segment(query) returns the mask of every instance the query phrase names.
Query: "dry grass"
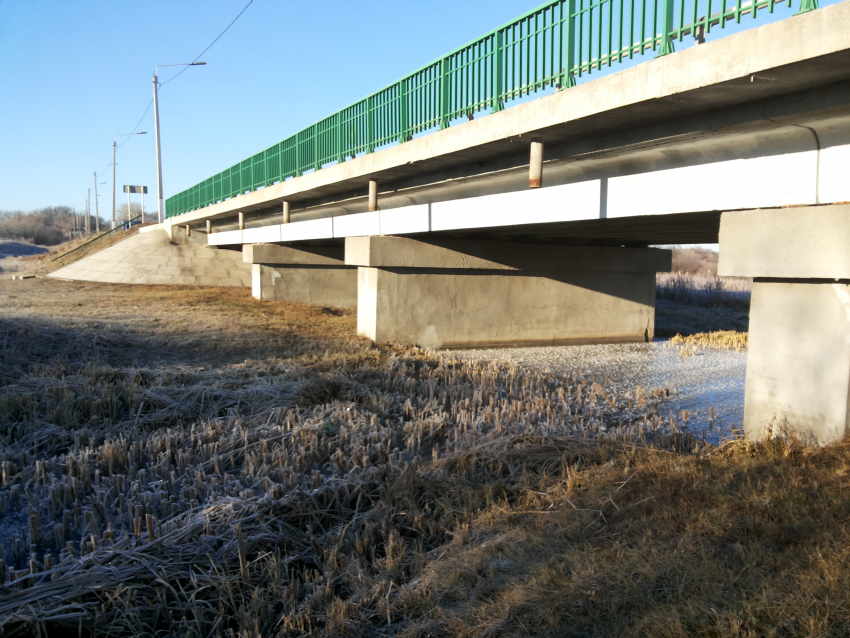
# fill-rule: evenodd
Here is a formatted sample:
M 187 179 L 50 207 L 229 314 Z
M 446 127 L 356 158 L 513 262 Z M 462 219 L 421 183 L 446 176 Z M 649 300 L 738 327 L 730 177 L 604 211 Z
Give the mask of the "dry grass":
M 13 635 L 324 636 L 828 636 L 848 632 L 847 532 L 848 447 L 809 449 L 781 440 L 755 446 L 735 441 L 718 450 L 684 435 L 664 435 L 664 391 L 624 393 L 609 381 L 532 372 L 512 364 L 474 363 L 412 349 L 375 347 L 353 335 L 353 315 L 292 304 L 255 302 L 242 290 L 87 285 L 38 280 L 0 283 L 0 536 L 6 553 L 0 600 L 0 634 Z M 221 330 L 228 338 L 223 345 L 210 339 Z
M 709 348 L 725 350 L 732 350 L 739 352 L 746 350 L 748 346 L 748 333 L 735 331 L 719 331 L 715 332 L 700 333 L 683 337 L 677 334 L 667 342 L 668 347 L 677 347 L 681 350 L 682 356 L 691 356 L 697 354 L 701 351 Z

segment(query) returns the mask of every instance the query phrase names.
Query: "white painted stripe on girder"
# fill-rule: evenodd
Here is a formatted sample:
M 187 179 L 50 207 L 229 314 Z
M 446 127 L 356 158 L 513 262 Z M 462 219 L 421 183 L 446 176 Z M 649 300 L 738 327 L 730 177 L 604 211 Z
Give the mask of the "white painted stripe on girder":
M 501 226 L 595 219 L 600 218 L 600 180 L 590 180 L 579 183 L 441 202 L 431 204 L 431 231 Z
M 281 225 L 274 225 L 248 229 L 243 230 L 242 238 L 244 243 L 275 243 L 281 241 Z
M 226 231 L 213 233 L 211 237 L 215 236 L 215 241 L 208 240 L 208 245 L 215 245 L 219 246 L 224 245 L 231 245 L 242 244 L 242 231 L 238 230 L 234 230 L 232 231 Z
M 329 217 L 320 219 L 289 223 L 281 226 L 281 237 L 280 241 L 292 241 L 318 239 L 333 238 L 333 219 Z
M 431 231 L 430 222 L 430 204 L 422 204 L 403 207 L 384 211 L 380 211 L 380 229 L 382 235 L 398 235 L 427 232 Z
M 846 202 L 850 201 L 850 144 L 825 148 L 821 151 L 820 166 L 820 192 L 819 203 Z
M 379 212 L 367 212 L 362 213 L 339 216 L 333 218 L 333 236 L 338 238 L 360 236 L 381 235 L 381 221 Z
M 611 178 L 609 182 L 607 216 L 611 218 L 650 215 L 772 207 L 814 203 L 817 171 L 817 150 L 696 165 Z

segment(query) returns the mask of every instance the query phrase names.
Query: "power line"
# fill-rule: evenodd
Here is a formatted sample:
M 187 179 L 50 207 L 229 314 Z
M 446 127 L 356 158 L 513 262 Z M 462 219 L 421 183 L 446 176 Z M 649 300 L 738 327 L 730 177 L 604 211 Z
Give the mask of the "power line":
M 215 45 L 218 41 L 236 22 L 253 2 L 255 0 L 250 0 L 242 10 L 231 22 L 192 62 L 196 62 L 211 48 Z M 153 104 L 152 98 L 143 114 L 133 129 L 132 133 L 135 134 Z M 189 66 L 185 66 L 177 74 L 165 82 L 159 84 L 162 87 L 180 76 Z M 117 146 L 119 148 L 132 138 L 132 134 Z
M 214 41 L 195 58 L 192 62 L 197 62 L 234 24 L 254 1 L 255 0 L 249 0 L 248 4 L 243 9 Z M 167 81 L 160 84 L 160 86 L 164 86 L 178 77 L 189 67 L 185 66 L 174 76 Z

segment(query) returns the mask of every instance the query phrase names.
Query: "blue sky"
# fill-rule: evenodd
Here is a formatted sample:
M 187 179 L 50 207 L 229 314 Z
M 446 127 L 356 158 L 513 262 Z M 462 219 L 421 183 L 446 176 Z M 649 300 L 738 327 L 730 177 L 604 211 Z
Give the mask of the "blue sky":
M 236 23 L 204 56 L 207 66 L 191 68 L 159 91 L 165 197 L 176 193 L 254 153 L 540 4 L 538 0 L 429 0 L 423 3 L 380 0 L 255 0 Z M 248 0 L 147 0 L 141 3 L 124 0 L 0 0 L 0 61 L 4 70 L 0 83 L 0 210 L 29 210 L 50 205 L 83 205 L 96 168 L 99 172 L 100 216 L 109 217 L 111 202 L 111 146 L 114 135 L 131 132 L 153 96 L 151 78 L 155 65 L 191 61 L 213 41 L 245 6 Z M 118 202 L 126 201 L 121 184 L 149 185 L 146 209 L 155 209 L 155 152 L 152 108 L 138 127 L 149 134 L 133 137 L 117 150 Z M 160 80 L 166 83 L 180 68 L 161 69 Z M 741 27 L 765 24 L 771 18 L 746 21 Z M 783 8 L 773 18 L 789 17 L 793 11 Z

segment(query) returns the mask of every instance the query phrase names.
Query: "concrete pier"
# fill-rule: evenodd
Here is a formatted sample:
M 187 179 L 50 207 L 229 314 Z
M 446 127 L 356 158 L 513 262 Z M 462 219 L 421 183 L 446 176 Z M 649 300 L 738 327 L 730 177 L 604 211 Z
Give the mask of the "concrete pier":
M 271 244 L 244 244 L 243 249 L 243 261 L 252 265 L 252 295 L 255 299 L 269 301 L 273 300 L 297 302 L 344 308 L 357 306 L 357 269 L 344 264 L 344 246 L 300 246 L 296 248 Z
M 374 340 L 412 343 L 433 347 L 454 347 L 650 341 L 653 337 L 655 289 L 655 272 L 670 270 L 671 252 L 665 250 L 538 245 L 490 241 L 454 240 L 421 241 L 407 238 L 373 236 L 346 238 L 345 259 L 348 265 L 358 266 L 358 333 Z
M 850 204 L 812 207 L 728 212 L 721 216 L 719 275 L 754 277 L 751 302 L 744 418 L 744 428 L 748 437 L 759 438 L 791 432 L 808 443 L 825 444 L 841 440 L 846 436 L 850 411 L 850 242 Z

